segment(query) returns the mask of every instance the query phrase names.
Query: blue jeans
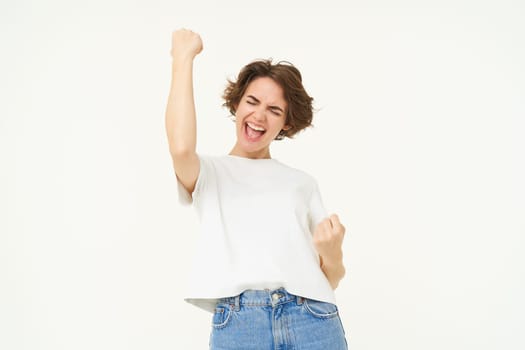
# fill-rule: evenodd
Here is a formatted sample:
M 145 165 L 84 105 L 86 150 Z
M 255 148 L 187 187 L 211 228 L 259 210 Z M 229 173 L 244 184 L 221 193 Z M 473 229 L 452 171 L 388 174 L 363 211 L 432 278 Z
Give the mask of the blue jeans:
M 267 289 L 261 290 L 247 290 L 236 296 L 223 298 L 218 301 L 212 319 L 212 326 L 209 343 L 210 350 L 284 350 L 288 349 L 301 350 L 347 350 L 348 346 L 337 306 L 331 303 L 305 298 L 291 294 L 282 287 L 274 290 Z

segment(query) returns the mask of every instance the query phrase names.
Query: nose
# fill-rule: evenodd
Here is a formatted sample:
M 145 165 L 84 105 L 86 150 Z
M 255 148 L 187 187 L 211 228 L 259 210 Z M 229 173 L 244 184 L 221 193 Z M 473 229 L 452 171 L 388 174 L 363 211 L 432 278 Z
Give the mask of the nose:
M 264 120 L 265 118 L 265 112 L 264 108 L 261 107 L 261 108 L 256 109 L 255 113 L 254 111 L 254 118 L 257 120 Z

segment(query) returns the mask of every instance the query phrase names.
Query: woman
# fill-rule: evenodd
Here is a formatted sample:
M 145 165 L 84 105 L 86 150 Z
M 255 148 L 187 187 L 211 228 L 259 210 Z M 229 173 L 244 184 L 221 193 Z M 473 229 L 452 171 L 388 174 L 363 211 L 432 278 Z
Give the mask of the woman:
M 299 71 L 293 65 L 284 63 L 272 64 L 269 60 L 254 61 L 243 68 L 235 82 L 229 81 L 224 93 L 225 105 L 235 117 L 237 141 L 228 155 L 213 156 L 196 153 L 196 122 L 192 81 L 193 61 L 203 48 L 199 35 L 189 30 L 181 29 L 172 33 L 172 82 L 166 114 L 166 129 L 178 186 L 179 202 L 185 205 L 193 204 L 200 219 L 200 232 L 197 252 L 191 267 L 189 296 L 184 300 L 212 313 L 212 327 L 209 344 L 211 349 L 348 349 L 345 334 L 335 301 L 334 290 L 345 273 L 341 246 L 345 229 L 335 214 L 327 217 L 316 180 L 306 172 L 290 167 L 271 157 L 270 148 L 271 141 L 291 137 L 312 124 L 312 99 L 303 88 Z

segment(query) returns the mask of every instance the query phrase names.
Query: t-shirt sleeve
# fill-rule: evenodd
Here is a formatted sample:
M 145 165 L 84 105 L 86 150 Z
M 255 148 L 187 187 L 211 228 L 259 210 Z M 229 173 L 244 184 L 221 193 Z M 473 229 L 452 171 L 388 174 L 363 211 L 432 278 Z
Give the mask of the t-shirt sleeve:
M 313 188 L 311 196 L 310 196 L 308 212 L 309 224 L 310 232 L 313 236 L 315 229 L 320 222 L 328 216 L 328 215 L 322 200 L 321 195 L 317 181 L 313 179 Z
M 198 155 L 200 164 L 200 168 L 193 193 L 191 195 L 189 192 L 184 186 L 181 182 L 177 175 L 176 177 L 177 185 L 178 200 L 180 204 L 184 206 L 188 206 L 193 203 L 193 199 L 197 197 L 203 190 L 208 180 L 207 180 L 210 175 L 210 167 L 209 160 L 206 156 Z

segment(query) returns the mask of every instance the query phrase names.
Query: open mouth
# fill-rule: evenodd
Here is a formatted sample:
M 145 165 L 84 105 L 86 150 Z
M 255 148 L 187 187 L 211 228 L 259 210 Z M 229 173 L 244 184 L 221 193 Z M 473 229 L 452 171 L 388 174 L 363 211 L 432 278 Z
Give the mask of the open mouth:
M 265 134 L 266 130 L 256 130 L 255 127 L 257 126 L 251 127 L 248 122 L 244 122 L 244 133 L 247 139 L 251 141 L 256 141 L 258 140 Z

